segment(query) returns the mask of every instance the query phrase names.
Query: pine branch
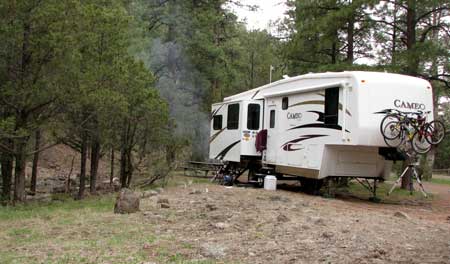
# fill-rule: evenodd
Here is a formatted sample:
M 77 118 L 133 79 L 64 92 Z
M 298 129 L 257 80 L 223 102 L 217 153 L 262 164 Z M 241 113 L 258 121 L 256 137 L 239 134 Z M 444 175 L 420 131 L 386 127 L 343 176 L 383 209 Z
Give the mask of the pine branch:
M 450 7 L 446 6 L 442 6 L 437 8 L 436 8 L 429 11 L 417 17 L 415 22 L 416 24 L 421 20 L 434 13 L 440 11 L 446 10 L 450 10 Z
M 398 30 L 399 31 L 400 31 L 406 35 L 407 34 L 406 30 L 403 29 L 394 23 L 393 22 L 389 22 L 382 20 L 378 20 L 372 19 L 373 22 L 378 23 L 384 24 L 392 27 Z

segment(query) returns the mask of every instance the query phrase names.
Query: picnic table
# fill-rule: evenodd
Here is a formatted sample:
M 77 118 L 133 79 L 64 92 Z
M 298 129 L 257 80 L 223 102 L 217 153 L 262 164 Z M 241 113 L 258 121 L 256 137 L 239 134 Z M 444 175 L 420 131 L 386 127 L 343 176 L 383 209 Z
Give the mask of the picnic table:
M 185 161 L 181 166 L 181 168 L 183 168 L 185 176 L 189 176 L 207 178 L 212 177 L 208 175 L 210 171 L 217 171 L 222 165 L 223 167 L 223 163 L 217 162 L 207 162 L 189 161 Z M 190 171 L 195 173 L 193 175 L 191 174 L 186 173 Z

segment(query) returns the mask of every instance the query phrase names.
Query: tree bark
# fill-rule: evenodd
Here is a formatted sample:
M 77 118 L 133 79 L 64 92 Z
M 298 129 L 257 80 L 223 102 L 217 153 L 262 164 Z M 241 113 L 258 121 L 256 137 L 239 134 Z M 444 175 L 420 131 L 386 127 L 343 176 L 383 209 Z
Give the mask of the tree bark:
M 127 177 L 126 186 L 127 188 L 132 185 L 131 184 L 131 183 L 133 172 L 132 158 L 131 149 L 127 149 L 127 154 L 126 152 L 127 160 Z
M 410 185 L 411 179 L 411 175 L 412 171 L 410 170 L 409 169 L 402 179 L 401 184 L 401 189 L 403 189 L 408 190 Z M 402 173 L 411 162 L 409 158 L 408 158 L 403 162 L 402 167 Z
M 337 46 L 336 42 L 334 42 L 332 43 L 331 52 L 331 64 L 336 64 L 337 60 Z
M 114 184 L 113 183 L 114 175 L 114 159 L 115 161 L 114 152 L 114 148 L 111 148 L 111 160 L 110 167 L 111 165 L 110 172 L 110 185 Z
M 80 182 L 79 186 L 78 199 L 82 199 L 84 198 L 84 194 L 86 181 L 86 167 L 87 159 L 88 139 L 88 135 L 86 130 L 83 130 L 81 138 L 81 152 L 80 173 Z
M 408 53 L 414 52 L 416 41 L 416 0 L 407 0 L 406 28 L 406 43 Z M 414 54 L 409 54 L 407 57 L 407 66 L 406 73 L 413 76 L 417 76 L 419 63 L 417 56 L 414 56 Z M 411 179 L 410 175 L 411 171 L 410 169 L 402 179 L 401 188 L 404 189 L 408 189 L 410 184 Z M 408 159 L 403 162 L 403 169 L 404 169 L 411 164 L 411 160 Z
M 396 3 L 394 3 L 393 23 L 392 30 L 392 39 L 391 58 L 391 63 L 392 65 L 396 65 L 396 57 L 397 39 L 397 17 L 398 7 Z
M 100 144 L 98 138 L 95 138 L 92 143 L 91 150 L 90 179 L 90 193 L 95 195 L 96 191 L 96 185 L 98 168 L 100 156 Z
M 39 128 L 35 133 L 35 144 L 34 151 L 35 151 L 33 159 L 32 170 L 31 181 L 30 190 L 32 194 L 36 194 L 36 190 L 38 171 L 39 151 L 40 147 L 41 135 L 41 131 Z
M 15 160 L 14 183 L 14 202 L 24 202 L 26 198 L 25 191 L 25 183 L 26 161 L 26 146 L 27 140 L 21 138 L 16 145 L 17 146 L 15 156 Z
M 416 0 L 408 0 L 407 3 L 408 9 L 407 7 L 406 23 L 407 21 L 406 28 L 406 44 L 408 52 L 414 52 L 416 41 Z M 417 56 L 412 55 L 410 54 L 407 58 L 407 73 L 413 76 L 417 76 L 419 63 Z
M 353 64 L 354 58 L 354 16 L 352 15 L 349 19 L 348 23 L 347 34 L 347 46 L 348 44 L 347 51 L 347 57 L 346 59 L 348 64 Z
M 121 188 L 126 188 L 127 176 L 126 169 L 127 171 L 126 151 L 126 132 L 123 132 L 122 136 L 120 152 L 120 180 Z
M 6 202 L 10 201 L 11 197 L 11 187 L 13 171 L 13 157 L 11 154 L 7 153 L 2 153 L 1 156 L 1 165 L 2 187 L 2 192 L 0 196 L 0 201 L 6 201 Z

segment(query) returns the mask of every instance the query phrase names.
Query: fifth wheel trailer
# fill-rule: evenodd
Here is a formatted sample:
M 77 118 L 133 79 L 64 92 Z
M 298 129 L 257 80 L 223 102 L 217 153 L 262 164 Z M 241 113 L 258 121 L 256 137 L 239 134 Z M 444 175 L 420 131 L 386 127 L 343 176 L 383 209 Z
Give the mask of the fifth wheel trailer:
M 278 176 L 298 176 L 307 179 L 321 180 L 330 177 L 347 177 L 381 179 L 390 169 L 392 157 L 398 156 L 397 150 L 387 147 L 378 128 L 386 110 L 393 109 L 404 111 L 433 111 L 432 88 L 429 82 L 422 79 L 404 75 L 376 72 L 354 72 L 339 72 L 313 73 L 285 79 L 228 97 L 221 102 L 212 104 L 209 158 L 222 161 L 232 168 L 247 168 L 257 172 L 263 168 Z M 256 146 L 257 135 L 262 131 L 267 135 L 265 145 L 259 152 Z M 433 112 L 427 118 L 431 121 Z

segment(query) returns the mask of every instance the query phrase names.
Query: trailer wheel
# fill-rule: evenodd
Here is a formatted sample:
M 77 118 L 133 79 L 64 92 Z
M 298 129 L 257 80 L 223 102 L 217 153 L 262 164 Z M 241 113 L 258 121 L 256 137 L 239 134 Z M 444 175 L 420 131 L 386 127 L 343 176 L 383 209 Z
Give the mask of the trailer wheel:
M 318 195 L 321 188 L 322 188 L 323 184 L 324 181 L 321 179 L 301 178 L 300 180 L 301 186 L 301 190 L 306 193 L 314 195 Z

